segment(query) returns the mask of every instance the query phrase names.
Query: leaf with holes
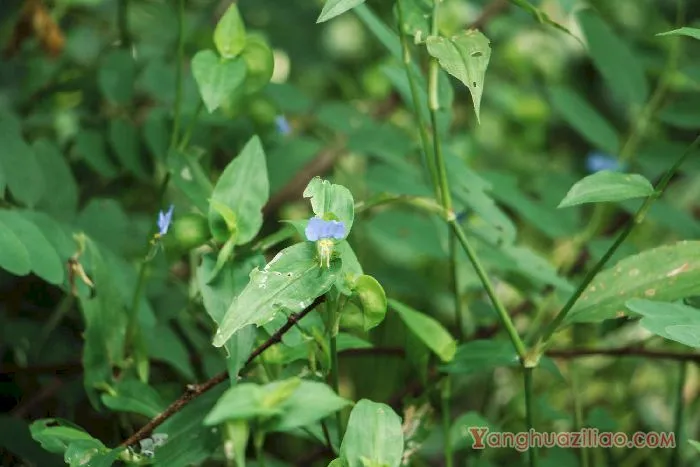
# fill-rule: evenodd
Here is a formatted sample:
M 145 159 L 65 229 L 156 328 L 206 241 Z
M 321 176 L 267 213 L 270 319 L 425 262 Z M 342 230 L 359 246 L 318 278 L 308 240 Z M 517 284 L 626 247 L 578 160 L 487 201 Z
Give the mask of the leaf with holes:
M 330 267 L 323 267 L 319 264 L 315 243 L 303 242 L 284 249 L 279 253 L 261 270 L 256 267 L 250 274 L 250 280 L 241 293 L 233 300 L 222 320 L 213 342 L 214 347 L 222 347 L 232 335 L 244 327 L 251 324 L 261 326 L 271 321 L 278 312 L 296 313 L 311 304 L 313 300 L 327 292 L 336 281 L 341 268 L 341 261 L 337 259 L 330 262 Z
M 687 297 L 700 294 L 700 241 L 684 241 L 648 250 L 622 260 L 613 267 L 605 270 L 598 274 L 586 289 L 565 319 L 564 324 L 583 322 L 598 322 L 628 315 L 625 303 L 632 298 L 643 298 L 666 301 L 678 300 Z
M 482 97 L 485 75 L 489 62 L 491 53 L 490 42 L 488 38 L 477 30 L 470 30 L 449 38 L 433 36 L 429 37 L 426 42 L 429 54 L 438 60 L 443 69 L 466 85 L 471 94 L 476 115 L 478 121 L 480 121 L 480 102 Z

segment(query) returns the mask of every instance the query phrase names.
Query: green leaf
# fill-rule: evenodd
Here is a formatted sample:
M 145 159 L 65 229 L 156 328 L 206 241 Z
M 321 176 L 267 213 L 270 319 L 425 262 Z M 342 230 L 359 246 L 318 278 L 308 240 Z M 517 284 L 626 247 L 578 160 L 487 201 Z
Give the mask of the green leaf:
M 337 287 L 344 295 L 352 295 L 356 279 L 363 274 L 362 268 L 351 246 L 346 240 L 342 240 L 335 245 L 335 249 L 342 262 L 342 267 L 341 272 L 338 278 Z M 304 221 L 304 227 L 301 231 L 300 235 L 304 235 L 304 231 L 307 221 Z
M 264 425 L 265 431 L 278 432 L 284 432 L 309 425 L 322 419 L 351 404 L 349 400 L 339 397 L 327 384 L 302 380 L 294 392 L 280 405 L 281 413 Z
M 586 203 L 611 202 L 649 196 L 654 193 L 654 188 L 646 178 L 637 174 L 628 174 L 604 170 L 587 176 L 575 183 L 558 206 L 558 208 L 568 207 Z
M 412 37 L 426 37 L 430 30 L 430 25 L 429 21 L 432 8 L 432 4 L 427 0 L 401 0 L 403 24 L 401 26 L 401 32 Z M 393 8 L 397 10 L 398 1 Z
M 608 153 L 615 154 L 619 151 L 619 140 L 615 128 L 594 108 L 584 99 L 569 88 L 561 87 L 554 87 L 549 92 L 550 100 L 554 108 L 564 119 L 569 125 L 591 144 Z
M 686 27 L 682 27 L 677 29 L 661 33 L 656 34 L 656 36 L 685 36 L 700 40 L 700 29 L 696 28 Z
M 642 63 L 634 54 L 628 45 L 620 39 L 604 21 L 590 9 L 579 11 L 578 18 L 586 39 L 593 62 L 597 69 L 602 75 L 614 93 L 627 104 L 642 105 L 648 99 L 649 88 Z
M 166 405 L 156 390 L 147 384 L 137 380 L 126 380 L 118 382 L 113 388 L 114 393 L 106 393 L 102 395 L 102 402 L 113 411 L 130 412 L 141 414 L 149 418 L 153 418 L 159 414 L 165 409 Z
M 340 448 L 340 458 L 349 467 L 366 467 L 371 466 L 400 467 L 404 449 L 404 440 L 401 419 L 388 405 L 371 401 L 367 399 L 361 399 L 355 406 L 350 415 L 345 435 Z
M 255 268 L 250 275 L 250 281 L 229 307 L 216 334 L 213 345 L 217 347 L 224 345 L 233 334 L 249 324 L 260 326 L 272 320 L 278 312 L 283 310 L 290 313 L 301 311 L 315 299 L 328 291 L 335 282 L 341 266 L 341 260 L 333 260 L 329 268 L 320 266 L 315 245 L 309 241 L 286 248 L 279 253 L 261 270 Z
M 35 224 L 16 211 L 0 210 L 0 224 L 5 224 L 6 228 L 23 244 L 19 254 L 24 250 L 28 253 L 29 262 L 31 270 L 43 279 L 52 284 L 62 284 L 65 272 L 65 267 L 54 247 Z
M 78 441 L 96 441 L 86 432 L 76 425 L 65 420 L 53 418 L 48 418 L 35 421 L 30 426 L 30 432 L 33 438 L 46 450 L 53 453 L 64 453 L 71 443 Z
M 345 224 L 346 232 L 346 238 L 350 231 L 354 218 L 354 202 L 352 194 L 348 189 L 341 185 L 333 184 L 326 180 L 323 180 L 319 177 L 314 177 L 308 184 L 303 193 L 303 198 L 310 198 L 312 209 L 315 215 L 321 218 L 334 217 Z
M 204 420 L 204 424 L 209 426 L 232 420 L 245 420 L 254 419 L 260 417 L 270 417 L 281 412 L 280 406 L 266 406 L 263 402 L 268 386 L 262 386 L 252 383 L 241 383 L 228 389 L 220 398 Z
M 0 118 L 0 166 L 3 170 L 5 179 L 10 192 L 16 200 L 31 208 L 39 202 L 44 192 L 44 179 L 40 166 L 37 162 L 34 152 L 23 140 L 20 127 L 14 120 Z
M 178 187 L 187 197 L 194 206 L 203 214 L 207 214 L 210 208 L 208 201 L 213 190 L 213 186 L 207 176 L 198 160 L 193 157 L 180 151 L 172 151 L 168 158 L 168 166 L 171 173 L 172 183 Z
M 451 75 L 460 80 L 470 91 L 477 120 L 480 121 L 480 103 L 483 91 L 486 70 L 490 59 L 491 51 L 489 39 L 477 30 L 470 30 L 447 39 L 442 37 L 430 36 L 426 41 L 428 51 L 431 56 L 439 60 L 440 66 Z
M 5 211 L 0 209 L 0 267 L 15 275 L 20 276 L 27 275 L 31 269 L 31 264 L 29 252 L 21 240 L 14 232 L 10 224 L 13 218 L 7 219 L 2 215 Z
M 74 151 L 77 156 L 84 160 L 87 165 L 93 170 L 102 176 L 108 178 L 116 176 L 117 172 L 117 168 L 107 154 L 105 139 L 102 134 L 95 130 L 81 129 L 81 132 L 77 135 L 74 148 Z
M 406 326 L 429 348 L 445 363 L 449 362 L 454 358 L 457 348 L 457 342 L 450 334 L 437 320 L 406 305 L 396 300 L 390 299 L 389 304 L 399 315 Z
M 680 303 L 674 303 L 660 302 L 641 299 L 631 299 L 626 302 L 626 306 L 630 311 L 643 316 L 640 322 L 641 326 L 651 332 L 666 339 L 672 340 L 691 347 L 700 348 L 700 310 Z
M 569 30 L 560 24 L 552 20 L 545 12 L 540 9 L 536 7 L 526 0 L 508 0 L 512 3 L 518 6 L 526 11 L 532 15 L 534 19 L 538 21 L 539 23 L 548 25 L 553 27 L 577 39 Z
M 329 20 L 344 13 L 349 10 L 365 2 L 365 0 L 326 0 L 321 13 L 316 22 L 318 24 Z
M 233 58 L 240 54 L 244 47 L 246 42 L 246 35 L 245 26 L 241 17 L 235 1 L 228 8 L 217 24 L 214 33 L 214 43 L 220 55 L 226 59 Z
M 192 58 L 192 71 L 202 98 L 209 113 L 213 112 L 225 102 L 233 97 L 235 91 L 239 89 L 245 80 L 246 72 L 245 62 L 242 58 L 226 59 L 219 58 L 216 53 L 210 50 L 201 50 Z
M 267 174 L 266 157 L 259 138 L 255 135 L 248 142 L 237 157 L 232 160 L 227 166 L 214 187 L 211 197 L 212 201 L 209 212 L 209 220 L 212 233 L 217 240 L 225 241 L 230 235 L 234 236 L 236 245 L 244 244 L 253 239 L 258 232 L 263 222 L 262 210 L 269 197 L 269 185 Z M 218 204 L 229 208 L 233 218 L 229 214 L 227 219 L 215 208 Z M 229 228 L 221 228 L 228 223 L 235 222 L 235 232 L 229 232 Z
M 136 64 L 130 52 L 124 49 L 114 49 L 101 59 L 101 63 L 98 72 L 97 80 L 100 90 L 105 98 L 113 103 L 120 104 L 125 104 L 129 102 L 133 95 L 136 72 Z
M 138 177 L 142 179 L 146 177 L 146 170 L 142 161 L 138 138 L 136 130 L 132 123 L 123 118 L 119 118 L 110 120 L 109 133 L 109 139 L 113 149 L 122 166 Z
M 197 271 L 197 280 L 204 304 L 205 309 L 216 324 L 220 325 L 228 308 L 235 298 L 245 287 L 249 279 L 249 274 L 254 268 L 263 267 L 265 263 L 263 255 L 256 255 L 231 263 L 226 263 L 214 280 L 210 279 L 216 264 L 212 254 L 202 256 L 202 262 Z M 228 354 L 227 361 L 228 370 L 231 376 L 237 375 L 250 353 L 255 341 L 256 331 L 253 325 L 241 330 L 230 338 L 225 345 Z
M 581 296 L 564 321 L 567 324 L 581 322 L 598 322 L 608 319 L 618 318 L 626 315 L 625 303 L 631 298 L 644 298 L 665 301 L 671 301 L 700 294 L 700 241 L 684 241 L 671 245 L 661 246 L 621 260 L 615 266 L 605 270 L 598 274 Z
M 41 139 L 34 142 L 33 147 L 38 163 L 41 168 L 45 185 L 45 192 L 37 206 L 58 219 L 68 221 L 72 220 L 77 210 L 78 202 L 78 190 L 75 178 L 67 161 L 55 145 L 47 140 Z

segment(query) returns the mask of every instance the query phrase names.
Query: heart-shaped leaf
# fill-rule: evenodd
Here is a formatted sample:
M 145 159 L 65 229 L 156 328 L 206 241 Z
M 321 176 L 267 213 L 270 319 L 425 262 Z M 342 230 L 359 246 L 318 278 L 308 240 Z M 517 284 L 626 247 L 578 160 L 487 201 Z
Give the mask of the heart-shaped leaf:
M 207 110 L 210 114 L 233 96 L 235 91 L 240 88 L 244 81 L 246 74 L 245 62 L 241 58 L 231 59 L 219 58 L 216 53 L 210 50 L 201 50 L 192 58 L 192 71 Z

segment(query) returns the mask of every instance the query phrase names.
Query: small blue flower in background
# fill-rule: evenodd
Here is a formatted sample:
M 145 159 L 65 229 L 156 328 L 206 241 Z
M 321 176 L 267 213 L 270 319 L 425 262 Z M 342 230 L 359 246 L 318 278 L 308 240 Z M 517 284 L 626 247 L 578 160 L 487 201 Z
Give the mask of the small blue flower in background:
M 158 215 L 158 219 L 157 224 L 159 229 L 158 236 L 164 236 L 167 232 L 171 223 L 174 206 L 171 204 L 167 212 L 160 211 Z
M 291 133 L 291 127 L 288 121 L 284 115 L 278 115 L 275 119 L 275 123 L 278 133 L 283 135 L 287 135 Z
M 309 221 L 305 231 L 306 236 L 309 241 L 317 241 L 323 239 L 341 239 L 345 237 L 346 231 L 345 224 L 341 221 L 337 221 L 333 220 L 327 221 L 317 217 L 313 217 Z
M 622 170 L 621 164 L 614 158 L 606 154 L 599 152 L 592 152 L 588 154 L 586 161 L 586 167 L 589 172 L 593 173 L 604 170 L 617 171 Z

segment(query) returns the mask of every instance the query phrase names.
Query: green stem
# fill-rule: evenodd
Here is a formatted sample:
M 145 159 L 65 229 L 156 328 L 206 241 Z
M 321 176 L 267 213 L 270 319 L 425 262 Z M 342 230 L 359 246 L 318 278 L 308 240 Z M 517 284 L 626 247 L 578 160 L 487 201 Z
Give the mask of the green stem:
M 135 345 L 135 341 L 138 335 L 138 306 L 140 302 L 142 293 L 145 287 L 146 277 L 146 273 L 148 262 L 144 259 L 141 263 L 136 287 L 133 296 L 127 319 L 128 319 L 127 329 L 125 339 L 125 355 L 127 355 L 134 350 Z
M 456 220 L 453 218 L 448 220 L 457 238 L 461 244 L 474 268 L 485 290 L 498 314 L 521 361 L 525 366 L 530 365 L 526 360 L 527 353 L 525 346 L 516 329 L 507 311 L 497 295 L 495 289 L 488 276 L 484 268 L 468 240 L 462 228 Z
M 459 270 L 458 272 L 459 265 L 457 257 L 457 247 L 455 239 L 455 235 L 450 232 L 448 236 L 450 261 L 452 276 L 452 286 L 455 303 L 455 309 L 456 325 L 458 330 L 457 335 L 459 340 L 464 340 L 464 333 L 463 310 L 459 282 Z
M 181 112 L 183 89 L 183 73 L 182 71 L 184 59 L 184 27 L 185 5 L 185 0 L 177 0 L 178 4 L 177 27 L 178 40 L 176 58 L 176 90 L 174 106 L 174 117 L 169 150 L 173 150 L 176 146 L 180 129 L 181 117 Z
M 683 434 L 685 422 L 684 391 L 685 383 L 686 385 L 688 362 L 679 362 L 679 368 L 680 372 L 677 386 L 675 419 L 674 426 L 674 431 L 676 439 L 676 446 L 672 453 L 669 465 L 671 467 L 677 467 L 681 465 L 681 448 L 685 443 Z
M 444 379 L 441 397 L 442 404 L 441 408 L 442 412 L 443 434 L 444 438 L 444 449 L 445 463 L 446 467 L 454 467 L 453 450 L 450 433 L 451 423 L 450 409 L 451 387 L 451 379 L 449 375 Z
M 120 46 L 125 49 L 131 47 L 131 40 L 128 28 L 128 20 L 129 0 L 118 0 L 117 7 L 118 22 L 118 26 L 120 38 Z
M 200 101 L 196 109 L 195 113 L 190 121 L 188 126 L 178 147 L 180 151 L 186 149 L 189 144 L 190 139 L 195 126 L 204 107 L 203 101 Z
M 538 348 L 541 352 L 547 348 L 550 338 L 561 324 L 591 282 L 630 234 L 636 225 L 642 223 L 652 203 L 662 195 L 673 177 L 683 163 L 694 150 L 700 146 L 700 134 L 699 134 L 661 179 L 655 188 L 654 193 L 647 197 L 632 219 L 598 262 L 588 273 L 577 289 L 572 295 L 561 310 L 544 330 Z
M 257 467 L 265 467 L 265 458 L 263 448 L 264 446 L 265 432 L 258 430 L 254 436 L 254 444 L 256 455 L 256 461 Z
M 577 361 L 571 361 L 569 364 L 571 379 L 571 394 L 574 410 L 574 431 L 581 430 L 584 426 L 583 395 L 580 384 L 580 369 Z M 581 467 L 590 467 L 590 449 L 580 449 L 580 453 Z M 573 339 L 575 348 L 579 346 L 581 339 L 581 327 L 573 327 Z
M 339 390 L 339 372 L 338 359 L 336 335 L 332 333 L 330 339 L 331 377 L 332 386 L 336 394 L 340 395 Z M 336 418 L 338 437 L 338 447 L 342 442 L 343 435 L 342 420 L 342 415 L 340 411 L 336 411 Z
M 418 89 L 413 71 L 413 67 L 410 49 L 406 36 L 403 30 L 403 13 L 402 0 L 396 0 L 397 9 L 398 31 L 402 49 L 403 64 L 409 84 L 415 119 L 418 126 L 425 166 L 429 174 L 433 189 L 436 190 L 436 195 L 439 199 L 439 190 L 438 174 L 433 156 L 431 152 L 427 127 L 424 122 L 420 110 L 418 94 Z
M 523 368 L 524 374 L 524 385 L 526 408 L 526 418 L 528 431 L 534 431 L 534 406 L 533 377 L 533 372 L 534 368 L 528 367 Z M 529 467 L 536 467 L 538 463 L 536 446 L 530 446 L 528 451 Z

